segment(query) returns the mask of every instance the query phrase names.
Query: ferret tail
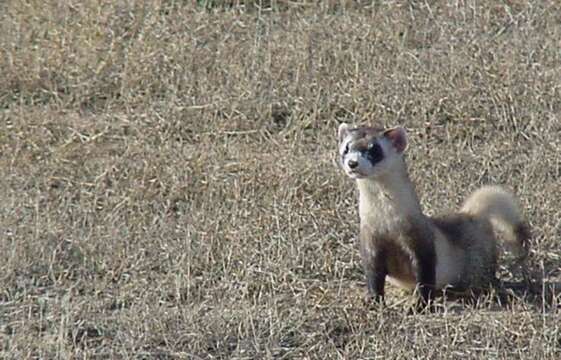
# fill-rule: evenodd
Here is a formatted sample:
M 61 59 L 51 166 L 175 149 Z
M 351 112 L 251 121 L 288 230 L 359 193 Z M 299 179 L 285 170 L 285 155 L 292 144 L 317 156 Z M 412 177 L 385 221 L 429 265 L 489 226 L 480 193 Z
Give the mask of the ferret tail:
M 529 226 L 523 219 L 515 199 L 513 195 L 502 188 L 498 186 L 484 186 L 473 193 L 468 197 L 461 208 L 461 212 L 474 216 L 489 219 L 495 231 L 501 232 L 506 243 L 509 248 L 520 257 L 526 257 L 528 250 L 528 243 L 531 235 Z

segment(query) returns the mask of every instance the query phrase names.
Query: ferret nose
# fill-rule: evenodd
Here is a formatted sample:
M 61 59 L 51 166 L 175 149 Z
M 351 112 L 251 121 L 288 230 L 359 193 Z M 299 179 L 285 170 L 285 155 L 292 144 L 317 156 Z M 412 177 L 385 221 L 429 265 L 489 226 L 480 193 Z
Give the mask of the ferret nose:
M 357 167 L 358 165 L 358 161 L 354 160 L 349 160 L 347 163 L 347 164 L 349 167 L 349 168 L 353 169 Z

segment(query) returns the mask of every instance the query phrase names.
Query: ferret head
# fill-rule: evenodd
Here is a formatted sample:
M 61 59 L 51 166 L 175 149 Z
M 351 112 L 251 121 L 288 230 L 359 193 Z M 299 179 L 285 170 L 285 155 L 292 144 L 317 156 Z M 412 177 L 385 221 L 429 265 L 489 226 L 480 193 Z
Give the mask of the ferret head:
M 353 179 L 373 178 L 390 173 L 398 166 L 403 163 L 402 159 L 402 155 L 407 146 L 407 137 L 405 129 L 401 127 L 397 127 L 389 129 L 383 129 L 371 127 L 361 127 L 351 128 L 348 124 L 344 123 L 339 126 L 338 133 L 340 162 L 346 174 Z

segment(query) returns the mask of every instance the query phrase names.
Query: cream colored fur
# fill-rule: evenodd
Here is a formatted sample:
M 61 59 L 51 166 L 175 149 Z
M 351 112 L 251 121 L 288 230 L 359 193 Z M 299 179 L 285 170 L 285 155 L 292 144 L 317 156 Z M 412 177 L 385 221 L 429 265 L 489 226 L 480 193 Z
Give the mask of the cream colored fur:
M 508 192 L 504 189 L 498 186 L 484 186 L 473 193 L 466 199 L 460 211 L 464 213 L 472 215 L 482 219 L 489 219 L 495 228 L 503 233 L 505 239 L 512 250 L 519 251 L 519 247 L 523 245 L 520 242 L 517 232 L 519 226 L 523 223 L 523 219 L 513 195 Z
M 442 289 L 449 285 L 458 283 L 461 279 L 465 268 L 465 251 L 462 249 L 450 243 L 450 242 L 441 231 L 435 228 L 435 238 L 434 242 L 437 259 L 436 268 L 436 286 L 438 289 Z

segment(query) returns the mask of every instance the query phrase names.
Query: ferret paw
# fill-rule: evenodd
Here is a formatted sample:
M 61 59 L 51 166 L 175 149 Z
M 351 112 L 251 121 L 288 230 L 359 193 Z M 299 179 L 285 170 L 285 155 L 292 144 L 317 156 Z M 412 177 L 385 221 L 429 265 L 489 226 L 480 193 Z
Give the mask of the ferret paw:
M 383 296 L 378 295 L 374 295 L 370 293 L 366 293 L 364 297 L 363 296 L 363 301 L 366 307 L 373 310 L 382 309 L 385 305 L 384 299 Z
M 408 311 L 408 315 L 421 314 L 435 313 L 438 310 L 436 305 L 435 305 L 434 301 L 430 300 L 428 302 L 422 299 L 420 299 L 416 301 L 414 305 L 410 307 Z

